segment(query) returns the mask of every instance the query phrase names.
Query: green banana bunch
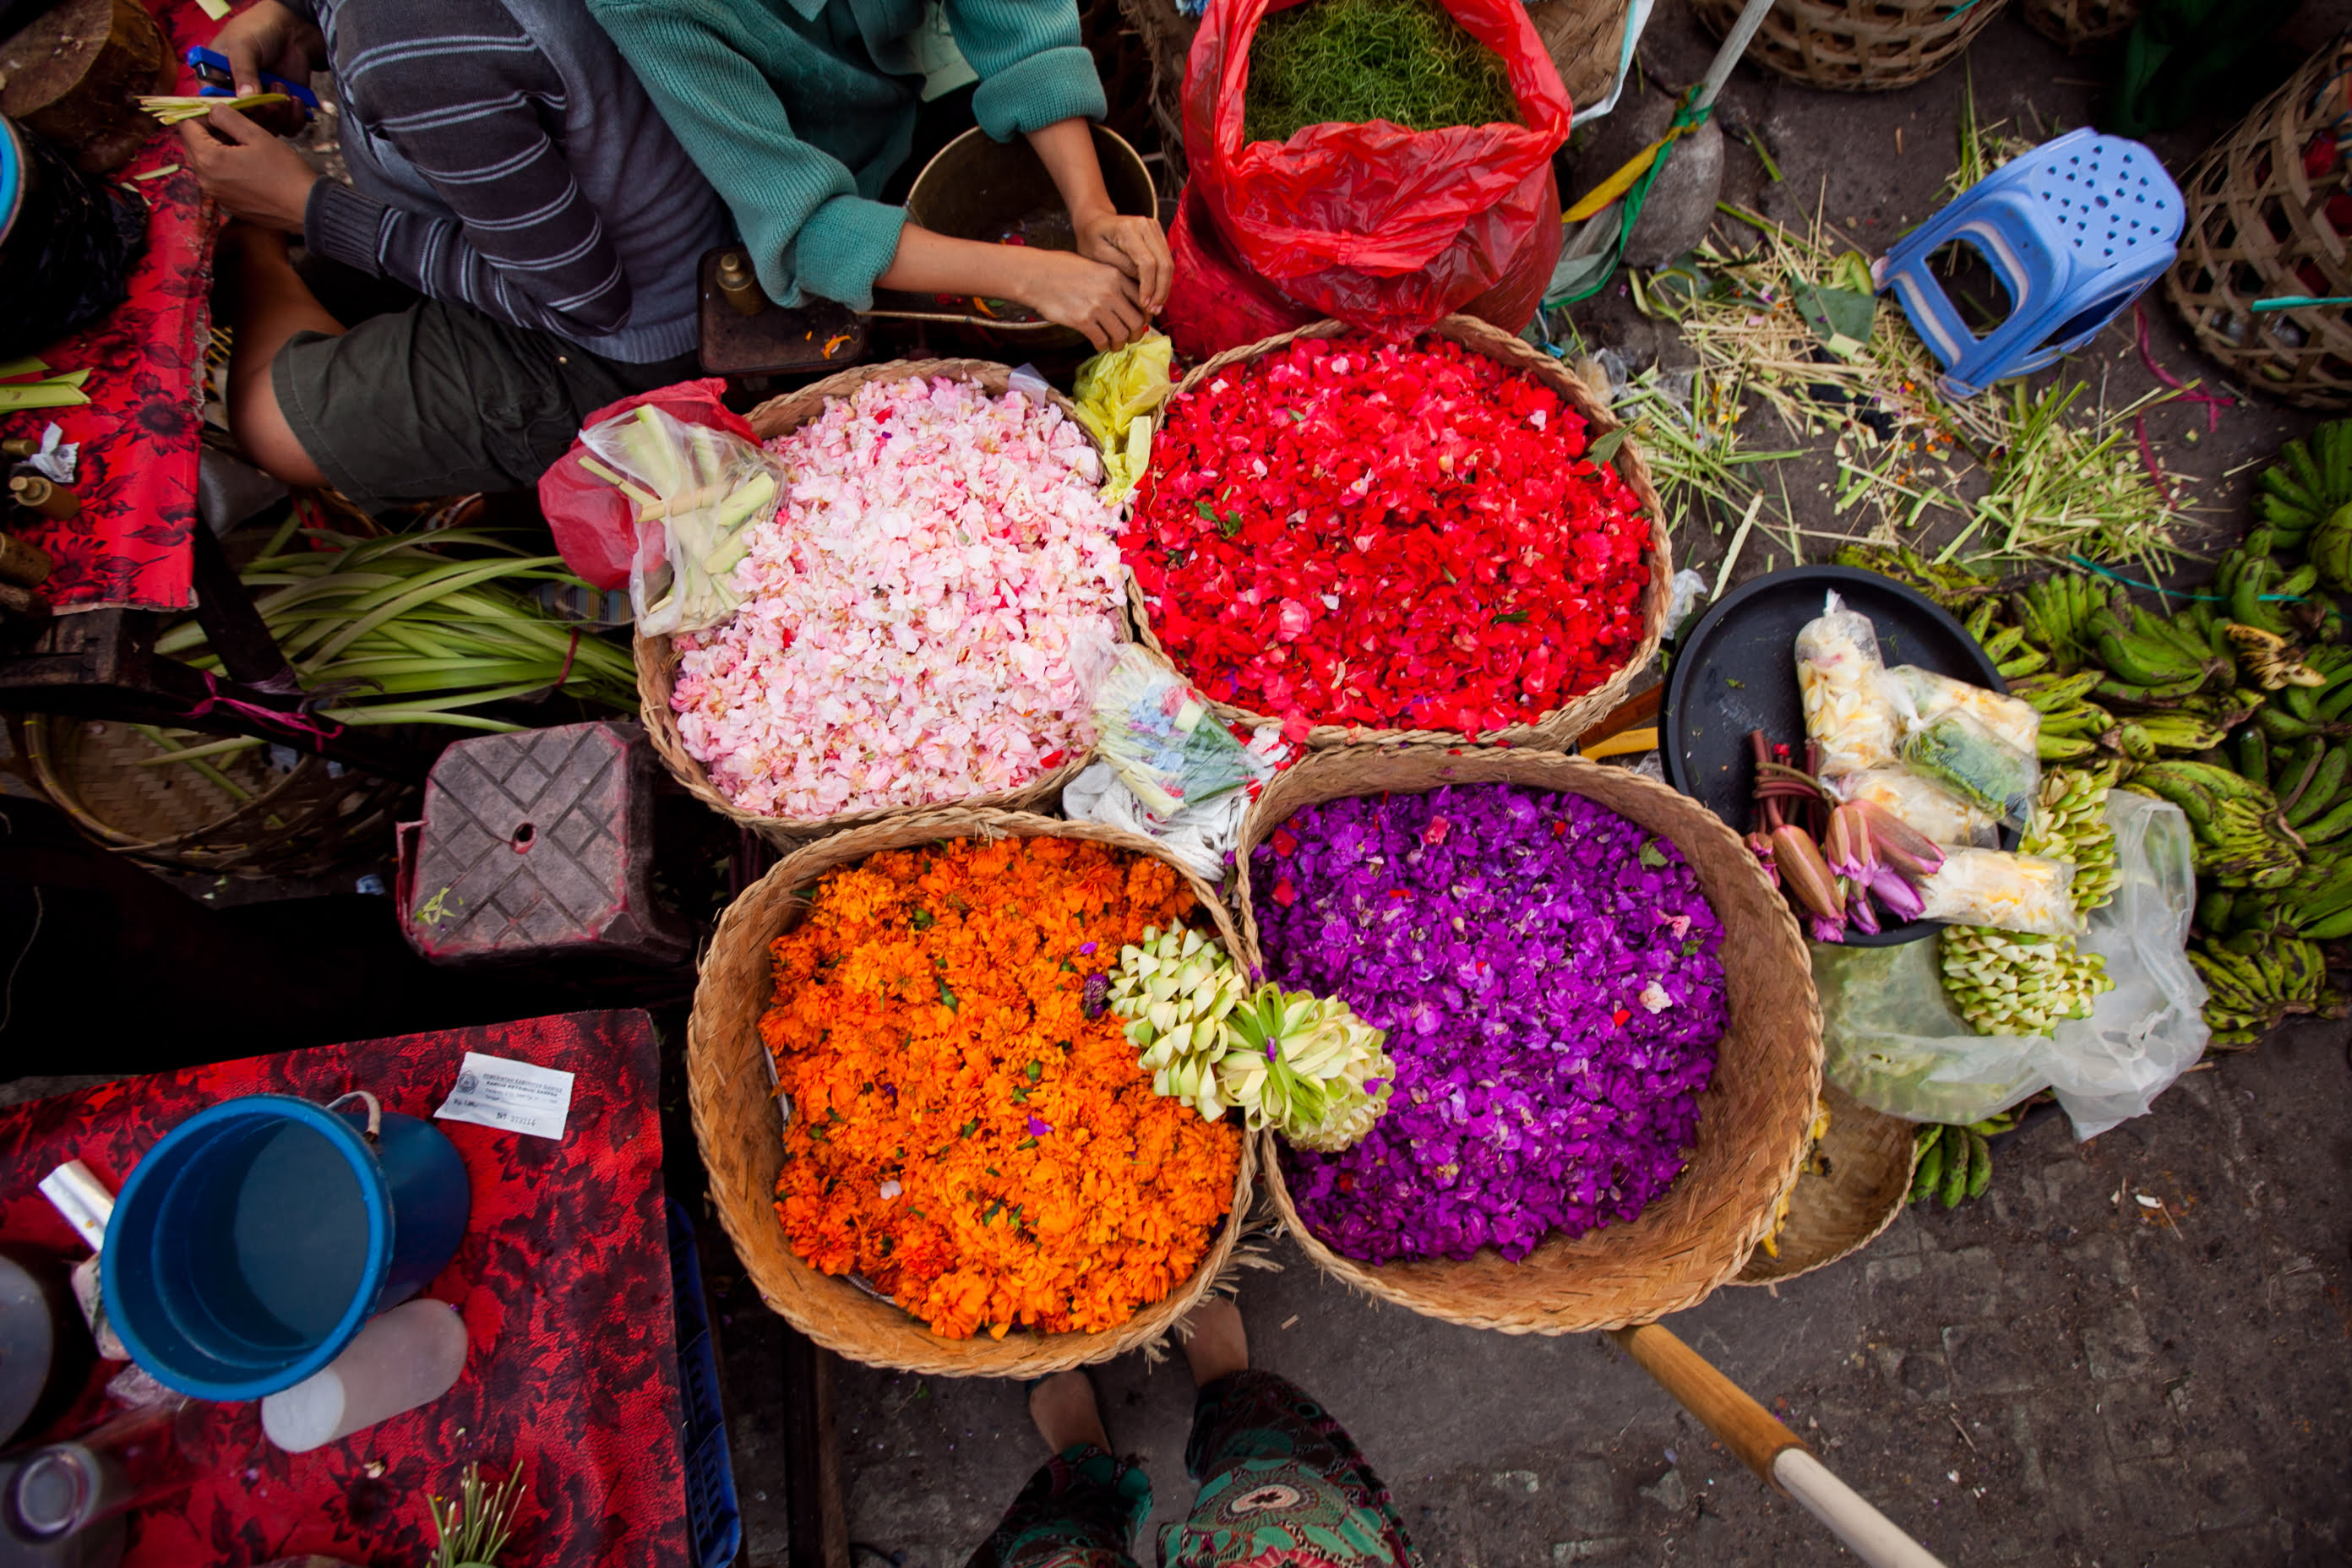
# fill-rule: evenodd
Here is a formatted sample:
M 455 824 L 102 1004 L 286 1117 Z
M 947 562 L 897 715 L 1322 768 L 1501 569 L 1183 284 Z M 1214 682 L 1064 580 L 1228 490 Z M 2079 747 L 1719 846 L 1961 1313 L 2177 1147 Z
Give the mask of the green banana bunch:
M 2295 838 L 2289 837 L 2278 802 L 2265 782 L 2256 782 L 2220 765 L 2187 758 L 2165 758 L 2132 769 L 2121 787 L 2179 805 L 2189 818 L 2195 838 L 2197 869 L 2224 888 L 2282 888 L 2291 883 L 2303 868 L 2303 856 Z
M 2085 619 L 2081 631 L 2096 660 L 2123 689 L 2171 689 L 2183 696 L 2199 689 L 2224 668 L 2209 648 L 2191 647 L 2187 637 L 2174 633 L 2169 624 L 2137 612 L 2130 626 L 2112 609 L 2099 609 Z
M 1225 1107 L 1214 1068 L 1230 1047 L 1226 1022 L 1242 1001 L 1245 989 L 1241 973 L 1220 945 L 1191 928 L 1172 926 L 1164 930 L 1147 926 L 1142 943 L 1125 946 L 1107 994 L 1109 1007 L 1127 1022 L 1124 1034 L 1140 1050 L 1139 1067 L 1152 1074 L 1155 1093 L 1192 1102 L 1205 1120 L 1217 1120 Z
M 1933 563 L 1906 546 L 1853 543 L 1841 546 L 1832 556 L 1836 563 L 1877 574 L 1916 589 L 1950 613 L 1959 613 L 1971 602 L 1996 591 L 1996 583 L 1958 564 Z
M 2114 988 L 2100 955 L 2081 953 L 2073 936 L 2032 936 L 1985 927 L 1948 925 L 1939 936 L 1939 966 L 1947 997 L 1972 1028 L 1981 1035 L 2037 1035 L 2049 1033 L 2061 1019 L 2089 1017 L 2098 995 Z
M 1980 1197 L 1989 1186 L 1991 1170 L 1989 1138 L 2010 1131 L 2016 1123 L 2015 1111 L 2007 1111 L 1968 1126 L 1927 1122 L 1916 1131 L 1914 1178 L 1909 1201 L 1916 1204 L 1937 1197 L 1948 1210 L 1963 1200 Z
M 2319 426 L 2308 441 L 2288 441 L 2260 479 L 2259 511 L 2281 548 L 2300 548 L 2324 521 L 2352 500 L 2352 421 L 2339 420 Z
M 2021 853 L 2069 861 L 2076 868 L 2071 889 L 2076 910 L 2084 913 L 2110 902 L 2120 879 L 2114 831 L 2105 818 L 2106 797 L 2119 777 L 2120 764 L 2110 763 L 2082 768 L 2053 768 L 2044 773 L 2036 810 L 2020 846 Z
M 1359 1141 L 1385 1110 L 1395 1069 L 1384 1048 L 1384 1032 L 1362 1022 L 1343 1001 L 1284 990 L 1267 982 L 1235 1009 L 1230 1021 L 1232 1047 L 1216 1065 L 1220 1095 L 1244 1112 L 1251 1130 L 1272 1126 L 1297 1148 L 1338 1153 Z
M 2092 616 L 2110 609 L 2110 596 L 2085 574 L 2053 574 L 2010 595 L 2010 608 L 2029 642 L 2047 654 L 2057 671 L 2069 674 L 2095 661 L 2086 627 Z
M 2286 1016 L 2326 1010 L 2333 1013 L 2344 1005 L 2326 986 L 2325 960 L 2315 943 L 2294 936 L 2272 936 L 2250 944 L 2251 952 L 2209 942 L 2191 947 L 2187 957 L 2208 986 L 2210 994 L 2204 1011 L 2214 1049 L 2245 1049 Z

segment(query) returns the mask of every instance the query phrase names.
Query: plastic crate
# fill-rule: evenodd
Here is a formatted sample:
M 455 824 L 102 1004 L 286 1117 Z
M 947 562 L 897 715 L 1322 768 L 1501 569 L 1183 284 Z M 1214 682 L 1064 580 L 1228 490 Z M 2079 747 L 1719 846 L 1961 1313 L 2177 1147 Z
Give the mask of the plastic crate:
M 690 1218 L 675 1199 L 666 1200 L 676 1323 L 677 1356 L 684 1415 L 682 1441 L 689 1531 L 698 1568 L 732 1568 L 741 1546 L 741 1524 L 720 1391 L 717 1357 Z

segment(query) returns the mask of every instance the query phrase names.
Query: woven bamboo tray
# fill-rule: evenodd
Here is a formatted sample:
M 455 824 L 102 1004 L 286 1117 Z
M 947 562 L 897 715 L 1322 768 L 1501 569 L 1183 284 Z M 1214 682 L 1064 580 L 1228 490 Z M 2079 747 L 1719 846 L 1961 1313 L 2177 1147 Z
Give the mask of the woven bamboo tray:
M 958 801 L 858 810 L 819 818 L 777 818 L 739 809 L 713 784 L 704 765 L 687 752 L 670 701 L 681 658 L 667 637 L 633 638 L 642 721 L 656 755 L 689 794 L 726 817 L 789 851 L 815 837 L 859 825 L 950 807 L 1051 810 L 1057 805 L 1060 790 L 1087 763 L 1083 752 L 1020 789 L 982 793 Z M 926 377 L 967 381 L 995 395 L 1007 391 L 1012 370 L 998 363 L 970 359 L 887 362 L 856 367 L 761 404 L 745 417 L 763 442 L 786 434 L 820 414 L 828 401 L 848 397 L 866 383 Z M 1076 423 L 1074 404 L 1056 392 L 1047 397 Z M 1122 621 L 1117 633 L 1123 641 L 1127 632 Z
M 37 714 L 15 721 L 19 743 L 34 783 L 89 837 L 129 858 L 176 870 L 217 875 L 296 878 L 320 875 L 357 861 L 391 855 L 394 817 L 415 799 L 416 788 L 331 765 L 318 756 L 299 752 L 290 771 L 274 771 L 261 747 L 206 760 L 208 772 L 183 763 L 141 765 L 165 750 L 128 724 Z M 167 730 L 170 747 L 203 744 L 218 737 Z
M 1102 1361 L 1156 1341 L 1180 1321 L 1224 1269 L 1247 1216 L 1255 1166 L 1255 1140 L 1245 1138 L 1231 1209 L 1214 1244 L 1189 1282 L 1118 1330 L 1100 1333 L 1013 1331 L 998 1340 L 982 1332 L 963 1341 L 938 1337 L 906 1312 L 841 1277 L 819 1273 L 793 1254 L 773 1207 L 782 1162 L 782 1122 L 758 1023 L 774 996 L 769 944 L 804 918 L 806 890 L 824 873 L 877 852 L 958 837 L 1055 837 L 1103 843 L 1174 865 L 1230 952 L 1244 952 L 1234 922 L 1210 889 L 1145 839 L 1115 828 L 1003 811 L 953 809 L 904 816 L 844 830 L 786 857 L 724 911 L 704 959 L 688 1029 L 688 1096 L 694 1127 L 718 1215 L 747 1271 L 769 1306 L 816 1342 L 866 1364 L 928 1374 L 1030 1377 Z
M 2140 13 L 2139 0 L 2021 0 L 2024 20 L 2038 32 L 2074 55 L 2090 54 L 2124 35 L 2135 25 Z
M 2002 9 L 2008 0 L 1979 0 L 1957 10 L 1949 0 L 1775 0 L 1745 58 L 1801 84 L 1827 90 L 1885 91 L 1915 85 L 1952 63 Z M 1719 37 L 1727 34 L 1742 7 L 1736 0 L 1694 0 L 1696 16 Z
M 2316 178 L 2305 171 L 2305 151 L 2346 113 L 2352 46 L 2340 35 L 2207 152 L 2181 183 L 2189 208 L 2178 259 L 2164 279 L 2165 293 L 2206 353 L 2253 389 L 2302 407 L 2339 411 L 2352 406 L 2352 308 L 2334 304 L 2254 314 L 2249 306 L 2259 299 L 2289 294 L 2325 299 L 2352 296 L 2352 256 L 2325 211 L 2330 199 L 2344 193 L 2351 165 L 2340 151 L 2332 166 Z
M 1822 1170 L 1801 1173 L 1792 1190 L 1790 1215 L 1775 1243 L 1779 1255 L 1768 1254 L 1760 1244 L 1731 1284 L 1774 1285 L 1832 1264 L 1864 1247 L 1884 1232 L 1906 1206 L 1916 1157 L 1916 1124 L 1864 1106 L 1826 1079 L 1821 1095 L 1831 1120 L 1817 1153 Z
M 1363 743 L 1566 747 L 1622 699 L 1657 655 L 1664 632 L 1673 570 L 1664 509 L 1633 440 L 1622 440 L 1611 460 L 1651 520 L 1650 578 L 1643 597 L 1643 635 L 1620 668 L 1601 684 L 1528 724 L 1515 724 L 1472 738 L 1451 731 L 1377 729 L 1352 725 L 1316 725 L 1307 740 L 1314 749 Z M 1428 334 L 1446 339 L 1550 386 L 1586 419 L 1594 438 L 1620 426 L 1621 422 L 1561 365 L 1516 337 L 1477 318 L 1456 313 L 1431 327 Z M 1299 339 L 1335 338 L 1350 332 L 1344 323 L 1328 320 L 1216 354 L 1186 375 L 1173 395 L 1179 398 L 1230 365 L 1260 357 Z M 1182 662 L 1162 647 L 1151 626 L 1149 608 L 1130 573 L 1128 581 L 1129 607 L 1141 642 L 1181 669 Z M 1208 704 L 1223 723 L 1279 724 L 1277 718 L 1212 700 Z
M 1342 750 L 1311 756 L 1270 782 L 1245 820 L 1237 851 L 1236 893 L 1252 963 L 1262 965 L 1250 882 L 1250 850 L 1301 809 L 1338 796 L 1428 790 L 1446 784 L 1511 783 L 1583 795 L 1673 841 L 1688 858 L 1722 924 L 1729 1019 L 1685 1171 L 1631 1223 L 1612 1224 L 1572 1239 L 1553 1234 L 1516 1264 L 1486 1248 L 1466 1262 L 1442 1258 L 1371 1266 L 1339 1257 L 1305 1227 L 1292 1205 L 1272 1142 L 1262 1152 L 1263 1177 L 1279 1215 L 1307 1255 L 1330 1274 L 1373 1295 L 1449 1322 L 1516 1333 L 1572 1333 L 1645 1322 L 1690 1307 L 1739 1273 L 1770 1226 L 1779 1197 L 1797 1177 L 1822 1086 L 1821 1016 L 1803 943 L 1786 903 L 1737 834 L 1695 801 L 1631 772 L 1553 752 L 1417 747 Z

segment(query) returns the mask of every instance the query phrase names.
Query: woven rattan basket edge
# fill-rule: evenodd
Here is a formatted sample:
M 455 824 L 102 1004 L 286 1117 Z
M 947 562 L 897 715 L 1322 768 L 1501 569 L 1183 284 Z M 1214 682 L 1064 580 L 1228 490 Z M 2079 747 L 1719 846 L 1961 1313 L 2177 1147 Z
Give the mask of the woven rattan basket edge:
M 1775 1125 L 1760 1131 L 1748 1121 L 1732 1133 L 1755 1140 L 1759 1156 L 1730 1168 L 1724 1180 L 1738 1188 L 1738 1212 L 1711 1236 L 1664 1249 L 1687 1265 L 1704 1249 L 1705 1257 L 1671 1282 L 1640 1274 L 1594 1300 L 1580 1298 L 1538 1308 L 1497 1310 L 1492 1289 L 1434 1290 L 1423 1281 L 1434 1277 L 1517 1279 L 1507 1271 L 1630 1250 L 1697 1199 L 1680 1192 L 1690 1170 L 1630 1224 L 1608 1226 L 1570 1242 L 1551 1237 L 1522 1264 L 1505 1264 L 1488 1249 L 1465 1264 L 1442 1259 L 1372 1267 L 1337 1256 L 1302 1223 L 1286 1190 L 1274 1144 L 1262 1151 L 1262 1180 L 1278 1215 L 1309 1258 L 1327 1273 L 1373 1296 L 1447 1322 L 1514 1333 L 1559 1334 L 1615 1328 L 1653 1321 L 1695 1305 L 1738 1274 L 1769 1229 L 1779 1196 L 1797 1179 L 1822 1081 L 1822 1019 L 1801 936 L 1783 898 L 1772 888 L 1737 834 L 1696 802 L 1630 772 L 1557 752 L 1415 747 L 1316 752 L 1270 783 L 1245 817 L 1235 856 L 1234 895 L 1252 966 L 1264 970 L 1248 880 L 1251 849 L 1301 808 L 1339 795 L 1427 790 L 1450 783 L 1510 782 L 1584 794 L 1589 784 L 1669 816 L 1696 839 L 1714 841 L 1704 864 L 1684 837 L 1605 799 L 1601 803 L 1674 839 L 1698 870 L 1730 942 L 1779 952 L 1778 966 L 1760 963 L 1753 984 L 1789 987 L 1785 1004 L 1733 992 L 1725 1047 L 1792 1027 L 1802 1063 L 1774 1095 Z M 1723 1089 L 1723 1058 L 1706 1095 Z M 1727 1091 L 1716 1114 L 1729 1115 Z
M 1317 749 L 1362 744 L 1565 747 L 1618 704 L 1655 658 L 1664 637 L 1672 576 L 1672 546 L 1661 500 L 1633 438 L 1622 440 L 1612 461 L 1640 503 L 1651 525 L 1650 579 L 1643 594 L 1643 636 L 1621 666 L 1605 681 L 1531 723 L 1513 725 L 1475 737 L 1446 731 L 1379 729 L 1354 725 L 1316 725 L 1308 733 L 1307 745 Z M 1580 413 L 1597 439 L 1622 424 L 1561 365 L 1514 336 L 1476 318 L 1458 314 L 1444 318 L 1428 331 L 1538 380 L 1560 394 Z M 1352 331 L 1346 323 L 1328 319 L 1220 353 L 1186 374 L 1171 395 L 1171 404 L 1229 366 L 1271 353 L 1297 340 L 1337 338 Z M 1142 595 L 1130 572 L 1128 578 L 1128 609 L 1139 641 L 1183 670 L 1157 637 Z M 1209 709 L 1225 724 L 1280 725 L 1280 719 L 1210 699 Z
M 2352 308 L 2337 305 L 2301 307 L 2257 315 L 2250 308 L 2254 300 L 2291 293 L 2333 299 L 2352 293 L 2352 259 L 2326 214 L 2330 174 L 2315 179 L 2303 167 L 2305 149 L 2345 111 L 2336 83 L 2352 70 L 2352 33 L 2339 34 L 2203 153 L 2179 184 L 2188 211 L 2176 261 L 2164 274 L 2164 296 L 2200 349 L 2247 389 L 2292 405 L 2337 413 L 2352 406 Z M 2242 291 L 2231 276 L 2242 268 L 2253 274 L 2253 289 Z M 2311 289 L 2298 275 L 2305 265 L 2320 274 L 2320 286 Z M 2282 240 L 2271 225 L 2283 220 L 2289 232 Z M 2288 331 L 2303 334 L 2300 344 L 2284 341 Z M 2222 328 L 2226 323 L 2242 335 L 2234 342 Z
M 1834 1264 L 1871 1245 L 1906 1209 L 1917 1158 L 1916 1124 L 1862 1105 L 1827 1078 L 1821 1094 L 1831 1119 L 1822 1151 L 1832 1163 L 1828 1175 L 1802 1172 L 1792 1187 L 1790 1219 L 1777 1239 L 1778 1258 L 1759 1246 L 1730 1285 L 1757 1286 L 1780 1284 Z M 1863 1165 L 1858 1181 L 1851 1166 Z
M 1029 1331 L 950 1341 L 933 1334 L 898 1307 L 875 1299 L 844 1278 L 819 1274 L 791 1253 L 774 1213 L 772 1171 L 782 1161 L 782 1123 L 767 1078 L 756 1021 L 770 998 L 767 947 L 798 906 L 797 889 L 829 869 L 882 850 L 959 837 L 1058 837 L 1098 842 L 1159 859 L 1180 873 L 1228 946 L 1241 952 L 1239 930 L 1213 891 L 1149 840 L 1117 828 L 1014 812 L 955 808 L 905 816 L 830 835 L 785 858 L 729 906 L 704 956 L 688 1029 L 688 1084 L 690 1112 L 719 1220 L 765 1303 L 814 1342 L 867 1364 L 933 1375 L 1034 1376 L 1098 1362 L 1154 1342 L 1172 1328 L 1227 1268 L 1252 1206 L 1256 1142 L 1244 1136 L 1232 1205 L 1208 1254 L 1185 1285 L 1115 1331 L 1044 1334 Z M 717 990 L 748 963 L 761 982 L 744 1005 L 751 1026 L 730 1041 Z M 766 1141 L 758 1151 L 740 1147 L 743 1131 L 759 1131 Z M 743 1096 L 747 1082 L 765 1110 L 753 1116 Z M 730 1142 L 730 1117 L 743 1118 Z M 772 1163 L 756 1157 L 772 1149 Z
M 632 652 L 637 676 L 641 718 L 652 747 L 667 770 L 692 796 L 740 826 L 753 830 L 787 853 L 823 836 L 911 814 L 950 808 L 1017 810 L 1055 809 L 1062 788 L 1087 764 L 1087 754 L 1078 752 L 1032 782 L 1012 790 L 983 793 L 952 801 L 862 809 L 814 818 L 784 818 L 737 808 L 710 781 L 707 768 L 687 752 L 670 700 L 680 658 L 669 637 L 648 637 L 639 633 L 633 637 Z M 761 404 L 745 417 L 763 442 L 787 433 L 823 411 L 826 403 L 876 381 L 943 377 L 971 382 L 994 395 L 1007 391 L 1012 370 L 1002 363 L 967 358 L 892 361 L 855 367 Z M 1069 399 L 1051 391 L 1045 396 L 1085 434 Z M 1120 638 L 1127 637 L 1124 615 L 1114 617 Z
M 1944 0 L 1775 0 L 1744 57 L 1793 81 L 1822 91 L 1884 92 L 1913 86 L 1956 62 L 1972 41 L 2005 7 L 2009 0 L 1978 0 L 1957 10 Z M 1695 9 L 1701 22 L 1718 37 L 1727 35 L 1742 7 L 1736 0 L 1696 0 Z M 1898 9 L 1905 15 L 1892 22 L 1875 14 Z
M 162 834 L 132 832 L 89 799 L 73 766 L 80 745 L 96 721 L 63 714 L 26 714 L 8 719 L 28 781 L 87 835 L 112 853 L 147 864 L 194 874 L 253 877 L 301 877 L 391 853 L 394 819 L 415 786 L 348 770 L 337 777 L 320 758 L 301 755 L 294 768 L 243 803 L 225 800 L 203 820 L 181 831 Z M 192 772 L 179 781 L 218 796 L 218 788 Z M 373 852 L 364 847 L 365 837 L 381 829 Z M 118 776 L 141 777 L 119 767 L 108 770 Z

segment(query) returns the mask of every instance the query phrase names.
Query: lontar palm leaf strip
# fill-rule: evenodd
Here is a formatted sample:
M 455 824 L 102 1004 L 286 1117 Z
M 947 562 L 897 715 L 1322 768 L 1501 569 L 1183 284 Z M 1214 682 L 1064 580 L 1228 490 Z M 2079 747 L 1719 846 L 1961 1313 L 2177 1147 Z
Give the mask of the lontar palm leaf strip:
M 627 653 L 589 630 L 555 623 L 519 591 L 536 582 L 577 583 L 557 557 L 524 555 L 493 533 L 450 530 L 362 541 L 319 532 L 335 550 L 290 549 L 291 531 L 282 532 L 241 574 L 257 610 L 306 689 L 324 693 L 320 717 L 343 724 L 436 723 L 490 732 L 519 727 L 470 710 L 555 689 L 625 712 L 635 704 L 635 671 Z M 190 619 L 159 637 L 156 649 L 212 671 L 220 668 L 199 625 Z M 152 761 L 195 761 L 233 752 L 250 742 L 226 742 L 195 746 Z

